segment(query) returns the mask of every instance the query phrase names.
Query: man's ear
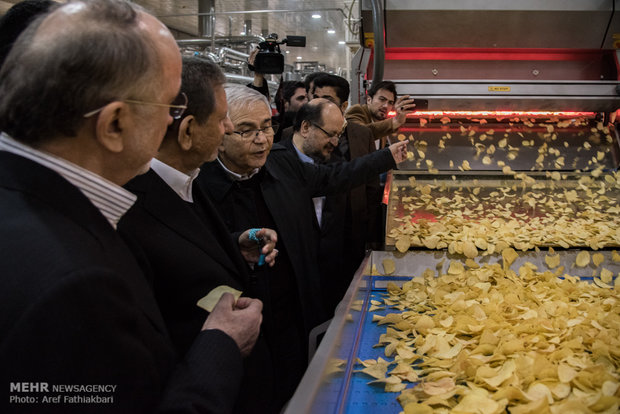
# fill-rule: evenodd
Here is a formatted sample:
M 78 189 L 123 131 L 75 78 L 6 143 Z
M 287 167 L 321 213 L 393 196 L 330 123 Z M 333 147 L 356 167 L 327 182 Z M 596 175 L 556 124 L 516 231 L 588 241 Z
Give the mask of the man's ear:
M 372 102 L 372 98 L 370 96 L 366 96 L 366 104 L 368 105 Z
M 305 137 L 308 133 L 311 126 L 311 124 L 309 121 L 305 120 L 301 123 L 300 127 L 300 131 L 301 135 Z
M 123 102 L 119 101 L 114 101 L 104 107 L 97 116 L 95 128 L 95 133 L 97 141 L 110 152 L 120 153 L 124 149 L 126 136 L 131 122 L 129 106 Z
M 347 108 L 348 108 L 348 101 L 346 101 L 342 103 L 341 108 L 341 112 L 344 114 L 345 113 Z
M 178 130 L 177 141 L 182 150 L 188 151 L 192 148 L 194 136 L 192 134 L 195 124 L 195 119 L 193 115 L 188 115 L 181 120 Z

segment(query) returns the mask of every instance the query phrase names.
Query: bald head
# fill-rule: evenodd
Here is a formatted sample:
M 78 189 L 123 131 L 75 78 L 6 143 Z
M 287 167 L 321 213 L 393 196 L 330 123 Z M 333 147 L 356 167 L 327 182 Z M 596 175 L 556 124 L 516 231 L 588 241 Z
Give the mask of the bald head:
M 165 26 L 133 4 L 118 0 L 85 0 L 65 4 L 34 22 L 20 37 L 9 54 L 0 74 L 0 129 L 10 134 L 13 138 L 33 146 L 59 136 L 68 137 L 75 136 L 84 122 L 84 114 L 116 100 L 130 99 L 153 100 L 158 93 L 157 80 L 167 75 L 159 62 L 178 54 L 174 40 Z
M 302 152 L 312 158 L 317 162 L 325 162 L 329 159 L 331 154 L 338 144 L 340 136 L 344 131 L 346 124 L 340 108 L 335 104 L 327 99 L 317 98 L 303 105 L 295 118 L 293 141 L 296 147 Z
M 319 125 L 323 124 L 324 115 L 327 115 L 335 109 L 340 110 L 337 105 L 329 100 L 322 98 L 317 98 L 303 105 L 300 109 L 296 117 L 293 127 L 294 131 L 296 132 L 300 130 L 303 122 L 315 123 Z

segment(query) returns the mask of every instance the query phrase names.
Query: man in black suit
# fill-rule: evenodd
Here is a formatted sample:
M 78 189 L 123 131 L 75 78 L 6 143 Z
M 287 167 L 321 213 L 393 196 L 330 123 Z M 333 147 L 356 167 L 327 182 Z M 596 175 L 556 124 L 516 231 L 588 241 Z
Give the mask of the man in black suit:
M 345 293 L 355 272 L 362 262 L 367 247 L 376 248 L 381 242 L 382 211 L 381 206 L 382 189 L 378 176 L 361 185 L 353 188 L 349 191 L 325 197 L 322 205 L 320 247 L 321 272 L 324 288 L 322 294 L 328 314 L 332 314 Z M 321 163 L 334 163 L 353 160 L 371 153 L 375 151 L 374 137 L 368 127 L 354 123 L 347 123 L 343 132 L 327 154 L 314 160 Z M 347 79 L 331 74 L 321 74 L 313 79 L 313 88 L 310 92 L 313 100 L 320 98 L 333 102 L 340 110 L 343 115 L 348 107 L 349 85 Z M 295 127 L 282 132 L 282 144 L 294 152 L 293 131 L 297 137 L 297 148 L 302 152 L 315 153 L 323 149 L 316 145 L 325 134 L 308 122 L 308 113 L 295 119 Z M 306 130 L 301 133 L 302 124 Z M 318 137 L 319 141 L 313 138 Z
M 0 247 L 3 253 L 0 270 L 2 312 L 0 318 L 0 384 L 3 390 L 1 412 L 99 412 L 122 413 L 185 412 L 231 412 L 242 377 L 242 355 L 248 355 L 259 332 L 261 302 L 242 297 L 235 305 L 232 295 L 225 294 L 203 325 L 202 330 L 182 361 L 176 354 L 151 289 L 134 256 L 114 229 L 136 198 L 120 186 L 141 171 L 145 171 L 158 148 L 168 124 L 185 109 L 184 101 L 177 102 L 181 70 L 180 54 L 170 32 L 158 20 L 127 2 L 116 0 L 97 0 L 67 3 L 33 23 L 18 40 L 0 70 L 0 210 Z
M 286 397 L 292 395 L 307 365 L 307 351 L 308 331 L 327 319 L 322 305 L 318 259 L 318 226 L 312 202 L 312 197 L 341 192 L 352 186 L 358 185 L 393 167 L 405 158 L 405 148 L 401 143 L 349 163 L 316 166 L 302 163 L 285 148 L 276 143 L 272 148 L 274 132 L 268 100 L 258 92 L 246 87 L 233 85 L 226 88 L 230 116 L 235 130 L 224 137 L 217 160 L 203 166 L 196 183 L 210 195 L 230 231 L 239 231 L 249 227 L 268 227 L 278 231 L 278 262 L 271 268 L 255 270 L 257 277 L 268 281 L 268 296 L 264 303 L 265 333 L 276 360 L 274 368 L 278 385 Z M 342 114 L 336 109 L 335 116 L 325 128 L 334 131 L 342 128 L 344 121 Z M 324 100 L 325 105 L 335 107 L 331 102 Z
M 225 77 L 216 64 L 198 57 L 184 57 L 181 90 L 189 99 L 184 115 L 169 127 L 156 157 L 151 163 L 151 170 L 133 179 L 125 187 L 138 196 L 138 200 L 119 223 L 119 232 L 136 241 L 145 254 L 152 269 L 155 296 L 178 353 L 182 355 L 188 351 L 199 332 L 207 313 L 196 305 L 197 301 L 217 286 L 226 285 L 242 291 L 245 295 L 260 298 L 261 294 L 257 279 L 249 277 L 247 262 L 256 265 L 260 254 L 266 254 L 266 263 L 273 265 L 276 252 L 273 248 L 278 239 L 273 230 L 261 229 L 256 235 L 263 238 L 262 252 L 258 251 L 259 243 L 249 239 L 249 230 L 243 231 L 234 241 L 216 209 L 206 195 L 194 182 L 203 163 L 215 159 L 224 133 L 234 130 L 229 117 L 224 87 Z M 241 413 L 261 412 L 279 412 L 279 407 L 273 407 L 273 387 L 270 352 L 261 336 L 250 355 L 244 362 L 244 378 L 235 411 Z

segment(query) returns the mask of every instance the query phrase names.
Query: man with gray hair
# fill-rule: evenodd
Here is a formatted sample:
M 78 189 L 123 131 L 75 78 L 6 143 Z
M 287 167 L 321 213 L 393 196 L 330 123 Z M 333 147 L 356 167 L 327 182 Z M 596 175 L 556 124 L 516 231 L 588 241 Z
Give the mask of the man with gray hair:
M 265 286 L 264 309 L 264 332 L 274 357 L 274 371 L 280 403 L 284 404 L 293 393 L 307 366 L 307 344 L 309 331 L 327 319 L 321 299 L 318 245 L 319 230 L 312 201 L 313 197 L 340 192 L 369 180 L 406 159 L 405 144 L 401 143 L 350 162 L 328 165 L 314 165 L 302 163 L 284 147 L 273 143 L 274 131 L 269 103 L 264 96 L 249 88 L 235 85 L 226 88 L 230 117 L 234 127 L 232 132 L 224 137 L 217 160 L 203 166 L 196 182 L 208 192 L 231 231 L 240 231 L 249 227 L 269 227 L 278 232 L 277 248 L 280 252 L 277 262 L 270 268 L 255 269 L 254 276 Z M 338 132 L 344 127 L 344 117 L 334 104 L 325 100 L 326 104 L 334 108 L 337 116 L 330 120 L 329 131 Z
M 0 247 L 4 253 L 0 266 L 0 300 L 4 306 L 0 318 L 0 383 L 4 391 L 0 411 L 55 412 L 109 412 L 120 413 L 187 412 L 231 412 L 241 379 L 242 357 L 255 343 L 261 318 L 261 301 L 242 298 L 235 304 L 232 295 L 225 295 L 204 323 L 200 334 L 181 362 L 175 352 L 147 279 L 127 246 L 115 230 L 119 220 L 135 201 L 135 196 L 120 187 L 139 172 L 145 172 L 158 149 L 167 126 L 185 110 L 186 98 L 178 95 L 182 63 L 176 43 L 164 25 L 131 3 L 117 0 L 86 0 L 67 3 L 35 21 L 20 37 L 0 70 L 0 207 Z

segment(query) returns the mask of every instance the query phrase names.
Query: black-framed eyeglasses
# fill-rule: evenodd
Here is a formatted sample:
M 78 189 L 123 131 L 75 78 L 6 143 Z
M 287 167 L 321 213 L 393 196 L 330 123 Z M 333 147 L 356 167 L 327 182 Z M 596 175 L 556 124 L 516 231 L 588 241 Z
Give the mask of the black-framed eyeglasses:
M 170 116 L 176 120 L 180 119 L 184 112 L 187 108 L 188 99 L 185 93 L 181 92 L 175 99 L 172 104 L 168 104 L 149 102 L 137 100 L 127 99 L 121 101 L 123 102 L 132 104 L 151 105 L 151 106 L 168 107 L 169 108 Z M 83 115 L 85 119 L 94 115 L 104 109 L 107 104 L 97 109 Z
M 274 123 L 270 126 L 258 129 L 254 129 L 246 131 L 233 131 L 232 134 L 238 135 L 247 140 L 254 139 L 262 132 L 266 136 L 273 136 L 277 132 L 279 125 Z
M 334 134 L 330 133 L 325 130 L 320 126 L 317 124 L 313 122 L 311 122 L 311 126 L 312 125 L 320 130 L 330 139 L 335 139 L 340 140 L 344 134 L 345 133 L 345 129 L 347 124 L 345 123 L 342 130 L 338 133 Z

